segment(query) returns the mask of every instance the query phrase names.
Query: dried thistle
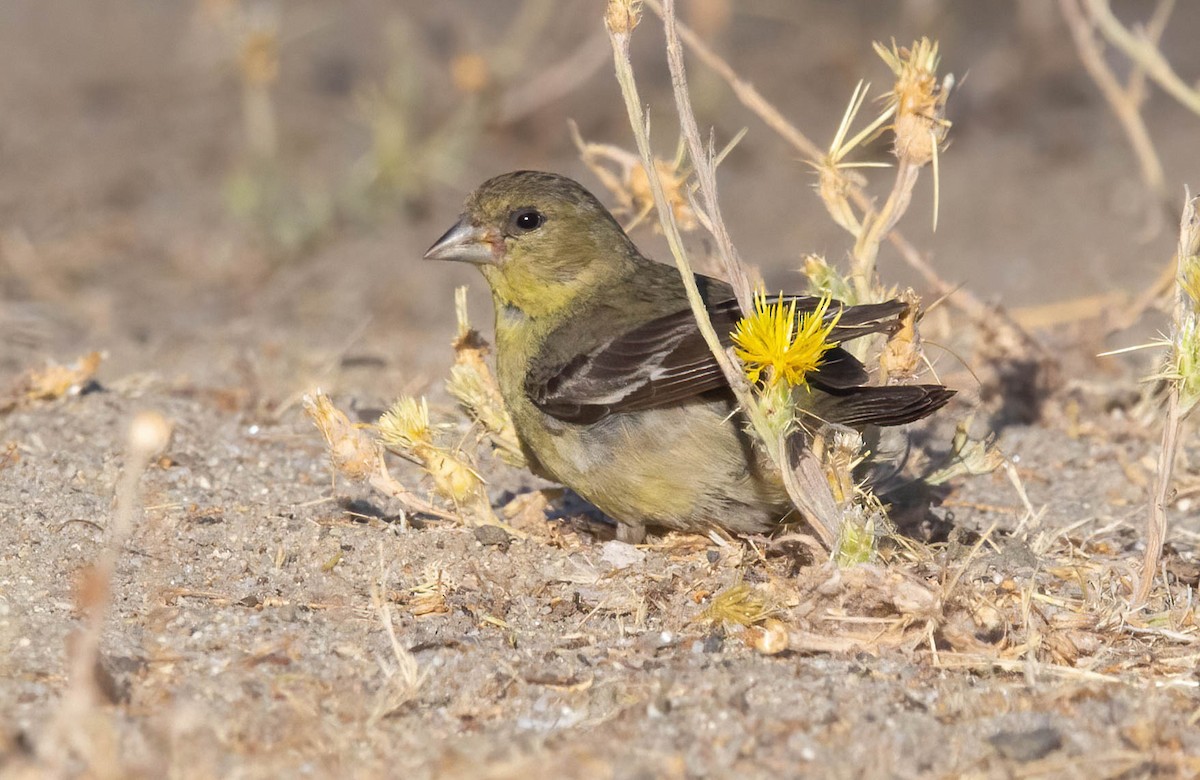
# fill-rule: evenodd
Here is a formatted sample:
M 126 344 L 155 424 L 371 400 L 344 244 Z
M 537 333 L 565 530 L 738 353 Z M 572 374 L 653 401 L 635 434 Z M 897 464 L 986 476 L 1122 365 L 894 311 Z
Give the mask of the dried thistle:
M 861 513 L 865 516 L 855 517 L 856 512 L 850 512 L 844 520 L 834 554 L 834 559 L 838 566 L 844 568 L 872 562 L 876 559 L 877 549 L 876 513 Z
M 39 368 L 29 370 L 15 382 L 6 399 L 0 399 L 0 412 L 7 411 L 20 405 L 34 401 L 52 400 L 68 395 L 78 394 L 90 383 L 107 355 L 101 352 L 94 351 L 78 357 L 71 365 L 63 365 L 49 361 Z
M 849 281 L 833 266 L 828 263 L 822 256 L 815 254 L 807 254 L 804 259 L 802 265 L 802 272 L 808 280 L 808 288 L 809 292 L 818 296 L 829 296 L 835 299 L 851 304 L 855 303 L 854 291 Z
M 658 177 L 680 230 L 687 231 L 694 229 L 697 224 L 697 217 L 691 207 L 688 187 L 689 171 L 684 168 L 682 154 L 677 154 L 676 158 L 670 162 L 656 158 L 654 162 Z M 635 217 L 630 227 L 635 226 L 651 212 L 654 206 L 653 195 L 645 167 L 639 164 L 629 170 L 626 178 L 625 185 L 631 197 Z
M 958 423 L 952 442 L 951 450 L 944 465 L 924 477 L 925 482 L 931 485 L 939 485 L 961 476 L 980 476 L 991 473 L 1006 463 L 1006 459 L 1003 453 L 995 444 L 995 434 L 990 434 L 982 439 L 973 439 L 969 434 L 970 420 L 965 420 Z
M 845 160 L 852 151 L 876 136 L 882 126 L 895 112 L 894 106 L 890 106 L 864 129 L 847 141 L 847 136 L 854 121 L 865 100 L 869 86 L 860 80 L 854 91 L 827 153 L 818 161 L 813 163 L 818 172 L 818 193 L 832 219 L 852 235 L 858 236 L 862 230 L 862 224 L 851 203 L 852 194 L 866 184 L 865 178 L 854 169 L 870 167 L 888 167 L 888 163 L 876 162 L 864 162 L 850 163 Z
M 862 461 L 863 439 L 860 433 L 844 426 L 826 425 L 813 436 L 812 449 L 824 466 L 826 470 L 832 492 L 839 504 L 847 504 L 863 491 L 853 481 L 853 471 Z
M 612 213 L 629 218 L 623 227 L 627 232 L 633 229 L 654 211 L 654 199 L 646 169 L 637 155 L 614 145 L 593 143 L 584 141 L 575 122 L 569 122 L 569 129 L 582 161 L 617 201 Z M 691 206 L 690 171 L 684 165 L 684 146 L 680 144 L 673 159 L 669 161 L 654 157 L 654 166 L 679 229 L 685 231 L 694 229 L 698 224 L 696 215 Z
M 605 14 L 605 24 L 612 35 L 629 35 L 637 26 L 640 22 L 642 10 L 642 4 L 640 0 L 610 0 L 607 6 Z
M 487 507 L 486 516 L 491 516 L 491 511 L 483 490 L 483 482 L 461 453 L 438 445 L 429 422 L 427 401 L 406 396 L 401 398 L 381 416 L 376 426 L 381 443 L 390 450 L 414 459 L 432 478 L 436 493 L 456 506 L 478 512 Z
M 877 42 L 873 45 L 875 50 L 897 77 L 887 105 L 895 111 L 894 134 L 894 150 L 897 157 L 914 165 L 921 166 L 935 160 L 939 146 L 945 139 L 951 123 L 943 118 L 948 89 L 938 80 L 937 69 L 939 64 L 938 43 L 923 37 L 909 48 L 897 46 L 894 39 L 890 50 Z
M 363 481 L 384 469 L 382 458 L 378 444 L 362 430 L 361 426 L 353 424 L 345 414 L 335 407 L 327 395 L 318 390 L 312 395 L 305 395 L 303 401 L 304 409 L 318 428 L 326 442 L 332 464 L 336 470 L 352 480 Z
M 1180 219 L 1179 241 L 1176 252 L 1176 288 L 1173 330 L 1167 367 L 1159 376 L 1167 381 L 1168 395 L 1166 416 L 1157 464 L 1157 471 L 1147 524 L 1146 547 L 1141 575 L 1131 599 L 1132 605 L 1143 606 L 1148 598 L 1156 574 L 1167 529 L 1166 508 L 1178 445 L 1178 441 L 1184 420 L 1200 399 L 1200 304 L 1194 294 L 1195 280 L 1200 271 L 1200 215 L 1197 211 L 1197 199 L 1191 198 L 1189 193 Z
M 910 287 L 897 297 L 908 305 L 899 318 L 899 328 L 891 333 L 879 357 L 882 384 L 896 384 L 914 380 L 924 362 L 924 357 L 920 335 L 917 326 L 920 298 Z
M 1178 252 L 1177 283 L 1176 332 L 1172 344 L 1172 355 L 1165 370 L 1157 377 L 1175 383 L 1179 389 L 1180 415 L 1187 415 L 1200 399 L 1200 253 L 1200 227 L 1197 223 L 1194 199 L 1185 208 Z
M 452 344 L 455 352 L 455 364 L 446 383 L 447 390 L 460 404 L 470 417 L 482 427 L 500 458 L 508 464 L 521 468 L 527 468 L 527 463 L 512 421 L 505 407 L 497 382 L 485 359 L 490 350 L 489 345 L 471 325 L 466 304 L 466 286 L 456 289 L 455 298 L 458 332 Z
M 765 595 L 743 582 L 739 582 L 717 594 L 702 614 L 703 618 L 715 624 L 730 624 L 742 626 L 749 626 L 764 621 L 776 611 L 768 605 Z
M 468 518 L 446 512 L 431 504 L 416 497 L 390 475 L 384 462 L 380 443 L 366 434 L 364 425 L 351 423 L 348 417 L 336 407 L 324 392 L 318 391 L 303 397 L 303 407 L 325 438 L 332 466 L 340 473 L 350 479 L 369 483 L 374 489 L 401 502 L 406 513 L 415 512 L 461 522 Z M 428 426 L 421 423 L 421 409 L 407 410 L 410 419 L 397 428 L 399 435 L 415 442 L 421 440 Z M 496 522 L 488 507 L 481 507 L 473 503 L 468 508 L 474 510 L 482 522 Z M 407 514 L 401 519 L 401 526 L 407 528 Z
M 1171 356 L 1166 367 L 1152 378 L 1169 382 L 1178 388 L 1180 411 L 1181 415 L 1188 414 L 1200 399 L 1200 314 L 1193 311 L 1185 314 L 1178 328 L 1173 341 L 1168 343 L 1171 347 Z

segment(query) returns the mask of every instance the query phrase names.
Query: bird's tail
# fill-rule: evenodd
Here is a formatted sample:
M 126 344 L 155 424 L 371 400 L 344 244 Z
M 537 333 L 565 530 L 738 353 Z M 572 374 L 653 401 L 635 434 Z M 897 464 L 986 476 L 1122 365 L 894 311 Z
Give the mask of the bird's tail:
M 851 389 L 840 395 L 826 395 L 814 406 L 813 413 L 823 421 L 859 428 L 867 425 L 890 426 L 906 424 L 923 418 L 943 407 L 956 393 L 942 385 L 924 385 L 867 386 Z

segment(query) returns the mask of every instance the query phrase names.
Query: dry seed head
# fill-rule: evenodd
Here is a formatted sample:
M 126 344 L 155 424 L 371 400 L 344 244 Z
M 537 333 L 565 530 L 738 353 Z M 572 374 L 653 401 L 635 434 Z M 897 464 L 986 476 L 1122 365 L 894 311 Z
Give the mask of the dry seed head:
M 491 73 L 487 61 L 479 54 L 470 53 L 456 56 L 452 61 L 450 67 L 452 82 L 456 90 L 462 94 L 471 95 L 477 94 L 485 90 L 491 82 Z
M 608 30 L 615 35 L 627 35 L 632 32 L 640 22 L 642 5 L 641 0 L 609 0 L 605 14 L 605 23 Z
M 857 492 L 853 476 L 853 470 L 861 460 L 861 454 L 864 444 L 862 435 L 852 429 L 839 426 L 827 426 L 818 432 L 813 441 L 812 447 L 824 467 L 835 500 L 842 505 L 852 500 Z
M 455 363 L 446 382 L 446 389 L 460 404 L 472 419 L 480 424 L 489 436 L 499 455 L 507 463 L 524 469 L 527 465 L 511 419 L 506 409 L 497 383 L 485 359 L 490 346 L 470 324 L 466 301 L 466 287 L 458 287 L 455 297 L 458 332 L 452 345 L 455 351 Z
M 687 193 L 689 173 L 678 164 L 655 158 L 654 163 L 665 195 L 680 230 L 687 231 L 694 229 L 698 223 L 690 205 Z M 653 195 L 646 169 L 639 164 L 628 169 L 625 186 L 629 193 L 632 207 L 636 215 L 640 216 L 650 213 L 654 207 Z
M 874 43 L 875 50 L 892 71 L 896 78 L 889 104 L 895 108 L 896 115 L 893 127 L 895 138 L 894 150 L 897 157 L 919 167 L 932 161 L 951 124 L 943 116 L 948 92 L 939 81 L 936 73 L 939 62 L 938 43 L 923 37 L 914 43 L 911 49 L 897 46 L 893 40 L 891 50 L 878 43 Z
M 513 424 L 496 396 L 496 390 L 490 376 L 483 376 L 473 364 L 460 364 L 452 367 L 446 385 L 448 391 L 465 409 L 472 418 L 476 420 L 490 433 L 507 433 L 513 430 Z
M 452 502 L 457 506 L 474 505 L 481 497 L 480 489 L 482 481 L 473 469 L 456 453 L 437 446 L 434 442 L 434 432 L 430 424 L 427 399 L 404 396 L 382 415 L 376 425 L 380 440 L 387 448 L 404 451 L 416 458 L 433 480 L 435 493 Z
M 882 384 L 890 384 L 915 378 L 922 364 L 922 345 L 917 326 L 920 298 L 910 287 L 898 297 L 909 306 L 899 317 L 900 327 L 890 334 L 884 348 L 879 357 Z
M 849 194 L 854 187 L 864 187 L 867 183 L 865 177 L 855 171 L 849 170 L 830 164 L 819 165 L 817 188 L 818 194 L 831 217 L 838 225 L 853 235 L 857 235 L 861 230 L 861 223 L 851 204 Z
M 852 169 L 866 167 L 888 167 L 887 163 L 849 163 L 844 160 L 854 149 L 877 136 L 884 124 L 895 113 L 895 106 L 890 106 L 878 117 L 852 137 L 848 138 L 852 126 L 865 100 L 869 86 L 860 81 L 856 86 L 826 155 L 814 164 L 818 171 L 818 192 L 830 215 L 836 223 L 856 237 L 861 233 L 862 225 L 851 204 L 849 195 L 853 189 L 866 186 L 866 178 Z
M 333 466 L 344 475 L 355 480 L 365 480 L 383 469 L 382 459 L 377 445 L 361 429 L 350 422 L 346 415 L 336 408 L 325 394 L 318 390 L 312 395 L 305 395 L 303 399 L 304 409 L 325 438 Z
M 432 444 L 433 434 L 430 427 L 427 401 L 423 398 L 419 399 L 409 396 L 404 396 L 399 399 L 382 415 L 377 423 L 381 441 L 388 447 L 403 450 L 415 450 Z
M 459 506 L 468 504 L 478 497 L 482 483 L 479 477 L 470 466 L 457 457 L 439 449 L 429 447 L 423 454 L 424 467 L 433 480 L 435 492 Z
M 500 458 L 510 465 L 522 468 L 527 467 L 514 426 L 489 370 L 468 364 L 453 365 L 446 384 L 447 390 L 461 405 L 472 419 L 479 423 L 489 436 Z
M 809 291 L 819 296 L 828 296 L 852 305 L 856 301 L 852 286 L 847 279 L 843 276 L 821 256 L 816 254 L 809 254 L 804 257 L 802 271 L 809 283 Z
M 924 481 L 931 485 L 941 485 L 961 476 L 979 476 L 991 473 L 1002 466 L 1006 461 L 1004 454 L 995 444 L 995 435 L 989 435 L 983 439 L 972 439 L 969 434 L 970 420 L 959 421 L 952 442 L 951 451 L 944 466 L 924 476 Z
M 250 84 L 261 86 L 273 84 L 279 76 L 279 44 L 277 30 L 272 27 L 266 27 L 249 31 L 242 42 L 239 54 L 239 65 L 244 81 Z
M 775 611 L 769 608 L 762 593 L 743 582 L 739 582 L 715 596 L 703 614 L 704 618 L 714 623 L 726 623 L 747 626 L 763 621 Z
M 631 215 L 631 221 L 623 226 L 629 232 L 654 210 L 655 206 L 648 176 L 637 154 L 613 145 L 586 142 L 582 137 L 576 124 L 570 123 L 569 129 L 582 161 L 611 193 L 617 202 L 612 212 L 618 216 Z M 698 222 L 689 200 L 691 171 L 685 167 L 685 146 L 681 143 L 676 157 L 670 162 L 656 157 L 654 164 L 665 194 L 680 229 L 685 231 L 694 229 Z M 740 132 L 717 157 L 717 163 L 733 146 L 742 136 Z

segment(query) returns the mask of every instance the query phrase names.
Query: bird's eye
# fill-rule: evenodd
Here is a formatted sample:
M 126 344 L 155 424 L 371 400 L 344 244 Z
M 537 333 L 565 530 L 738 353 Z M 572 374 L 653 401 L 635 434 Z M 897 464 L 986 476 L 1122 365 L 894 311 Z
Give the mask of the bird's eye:
M 512 225 L 515 231 L 521 233 L 527 233 L 538 229 L 544 224 L 545 218 L 543 214 L 534 209 L 523 209 L 514 213 L 512 217 Z

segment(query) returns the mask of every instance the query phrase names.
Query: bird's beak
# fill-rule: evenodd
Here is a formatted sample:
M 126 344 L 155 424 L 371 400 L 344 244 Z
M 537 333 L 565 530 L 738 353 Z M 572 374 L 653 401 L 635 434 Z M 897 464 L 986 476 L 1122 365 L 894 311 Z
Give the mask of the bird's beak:
M 473 225 L 468 217 L 464 216 L 431 246 L 423 256 L 427 260 L 444 260 L 466 262 L 477 264 L 495 264 L 497 260 L 495 247 L 487 231 L 483 228 Z

